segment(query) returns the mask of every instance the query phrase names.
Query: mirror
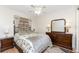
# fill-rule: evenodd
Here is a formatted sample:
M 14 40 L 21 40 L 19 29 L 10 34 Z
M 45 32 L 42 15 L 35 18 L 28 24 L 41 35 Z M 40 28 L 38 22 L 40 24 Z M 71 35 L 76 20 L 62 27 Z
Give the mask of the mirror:
M 51 32 L 66 32 L 66 28 L 65 27 L 66 23 L 65 19 L 54 19 L 56 20 L 52 20 L 51 23 Z

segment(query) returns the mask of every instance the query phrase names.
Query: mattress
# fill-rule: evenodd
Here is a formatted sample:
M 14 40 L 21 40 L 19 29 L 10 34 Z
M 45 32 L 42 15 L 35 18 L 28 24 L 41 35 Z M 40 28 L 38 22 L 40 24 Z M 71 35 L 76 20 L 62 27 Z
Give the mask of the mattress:
M 22 49 L 24 53 L 40 53 L 44 50 L 49 46 L 52 46 L 52 44 L 51 40 L 48 35 L 44 34 L 33 33 L 29 34 L 20 35 L 18 32 L 16 35 L 15 33 L 15 39 L 14 40 L 18 46 Z

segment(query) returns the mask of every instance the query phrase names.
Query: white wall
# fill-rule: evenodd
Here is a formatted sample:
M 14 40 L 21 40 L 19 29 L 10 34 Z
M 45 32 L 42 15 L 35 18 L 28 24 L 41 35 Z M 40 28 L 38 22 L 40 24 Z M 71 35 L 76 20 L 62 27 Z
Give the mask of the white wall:
M 55 12 L 53 10 L 51 13 L 45 14 L 42 15 L 37 18 L 36 19 L 36 24 L 38 24 L 37 27 L 37 31 L 42 32 L 46 32 L 48 30 L 46 28 L 48 24 L 49 24 L 51 20 L 55 19 L 59 19 L 62 18 L 66 19 L 66 20 L 71 22 L 72 26 L 71 25 L 72 29 L 71 27 L 72 30 L 70 31 L 71 33 L 74 32 L 74 28 L 75 24 L 74 25 L 75 21 L 74 18 L 75 20 L 75 11 L 73 7 L 71 7 L 73 6 L 69 7 L 66 9 L 62 9 Z M 40 28 L 40 29 L 39 30 L 39 28 Z
M 75 16 L 75 8 L 77 7 L 73 6 L 67 6 L 69 7 L 64 8 L 66 7 L 62 8 L 59 8 L 59 9 L 55 11 L 51 11 L 51 13 L 46 14 L 42 14 L 42 15 L 36 18 L 36 31 L 43 33 L 47 32 L 47 28 L 46 30 L 48 24 L 49 24 L 51 20 L 55 19 L 59 19 L 62 18 L 66 19 L 66 21 L 71 23 L 70 33 L 74 34 L 73 35 L 73 41 L 72 39 L 73 46 L 72 44 L 73 48 L 76 48 L 75 43 L 75 19 L 76 21 Z M 52 9 L 52 8 L 51 7 L 51 9 Z
M 76 18 L 77 16 L 76 20 L 77 18 L 76 23 L 76 32 L 77 38 L 76 43 L 77 47 L 76 45 L 77 49 L 76 51 L 79 52 L 79 10 L 76 11 Z
M 0 6 L 0 38 L 4 38 L 5 36 L 4 32 L 5 34 L 5 32 L 9 31 L 9 32 L 8 36 L 11 37 L 13 36 L 14 29 L 13 25 L 14 15 L 16 15 L 20 16 L 25 17 L 32 20 L 33 19 L 31 15 L 29 14 L 25 14 L 18 11 L 13 10 L 3 6 Z

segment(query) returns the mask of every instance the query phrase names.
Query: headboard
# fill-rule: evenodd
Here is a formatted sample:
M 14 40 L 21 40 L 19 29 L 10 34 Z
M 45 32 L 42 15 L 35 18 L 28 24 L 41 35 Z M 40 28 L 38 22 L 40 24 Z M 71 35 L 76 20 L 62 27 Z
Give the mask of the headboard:
M 20 32 L 27 32 L 31 30 L 31 27 L 30 20 L 26 18 L 18 16 L 14 16 L 14 34 Z

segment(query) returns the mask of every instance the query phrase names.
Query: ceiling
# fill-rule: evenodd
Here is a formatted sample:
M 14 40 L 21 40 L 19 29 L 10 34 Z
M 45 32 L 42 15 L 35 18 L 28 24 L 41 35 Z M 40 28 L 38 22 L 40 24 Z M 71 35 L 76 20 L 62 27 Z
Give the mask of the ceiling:
M 5 6 L 11 9 L 15 9 L 13 10 L 19 11 L 25 13 L 29 13 L 31 15 L 35 15 L 33 11 L 33 7 L 32 9 L 31 5 L 7 5 Z M 44 8 L 42 13 L 40 14 L 46 14 L 47 12 L 47 14 L 52 12 L 53 11 L 54 12 L 62 9 L 66 9 L 72 7 L 72 5 L 42 5 L 46 7 Z

